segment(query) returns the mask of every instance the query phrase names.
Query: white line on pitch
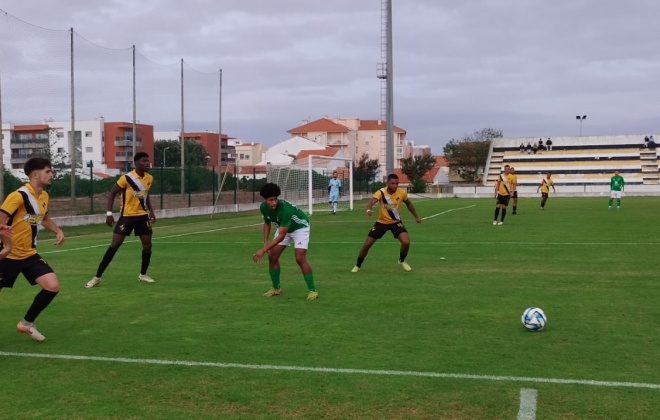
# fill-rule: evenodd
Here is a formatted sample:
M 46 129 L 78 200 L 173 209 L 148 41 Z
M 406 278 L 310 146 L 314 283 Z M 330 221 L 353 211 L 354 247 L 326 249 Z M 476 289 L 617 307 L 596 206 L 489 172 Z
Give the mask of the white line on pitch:
M 453 211 L 471 208 L 477 206 L 475 205 L 471 205 L 469 206 L 451 209 L 429 216 L 421 218 L 424 220 L 436 217 Z
M 404 376 L 438 378 L 523 382 L 580 385 L 606 387 L 615 387 L 656 389 L 660 390 L 660 384 L 650 383 L 567 379 L 484 375 L 425 372 L 413 371 L 379 370 L 334 368 L 276 365 L 266 365 L 231 363 L 184 361 L 180 360 L 145 359 L 119 358 L 91 356 L 6 352 L 0 350 L 0 356 L 48 359 L 54 359 L 141 364 L 166 365 L 201 367 L 229 368 L 259 370 L 294 371 L 351 374 L 394 376 Z
M 520 390 L 520 404 L 518 413 L 517 420 L 535 420 L 536 416 L 537 398 L 537 390 L 533 389 L 528 389 L 524 388 Z
M 212 229 L 202 231 L 194 232 L 189 232 L 180 234 L 163 236 L 158 236 L 157 240 L 173 238 L 215 232 L 233 229 L 237 229 L 249 227 L 261 226 L 262 222 L 258 224 L 254 224 L 228 227 Z M 50 251 L 40 252 L 38 254 L 51 254 L 67 252 L 90 249 L 109 245 L 105 242 L 104 244 L 87 246 L 87 247 L 72 248 L 58 249 Z M 130 243 L 139 242 L 138 239 L 124 241 L 124 243 Z

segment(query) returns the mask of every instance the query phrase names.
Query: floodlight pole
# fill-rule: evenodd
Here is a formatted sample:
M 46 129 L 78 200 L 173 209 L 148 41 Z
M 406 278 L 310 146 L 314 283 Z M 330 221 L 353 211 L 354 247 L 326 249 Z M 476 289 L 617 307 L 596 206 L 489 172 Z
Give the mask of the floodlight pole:
M 582 137 L 582 124 L 584 120 L 585 118 L 586 120 L 587 115 L 581 115 L 583 116 L 577 115 L 576 118 L 580 123 L 580 135 L 578 136 Z

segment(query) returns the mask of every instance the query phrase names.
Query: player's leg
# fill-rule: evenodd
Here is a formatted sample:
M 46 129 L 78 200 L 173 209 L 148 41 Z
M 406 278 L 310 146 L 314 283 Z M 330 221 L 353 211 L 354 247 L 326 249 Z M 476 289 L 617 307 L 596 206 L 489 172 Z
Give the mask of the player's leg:
M 144 234 L 138 234 L 142 245 L 141 262 L 140 274 L 138 278 L 139 280 L 144 282 L 151 283 L 156 282 L 146 274 L 150 264 L 152 244 L 152 236 L 151 232 Z
M 310 236 L 310 228 L 301 228 L 289 234 L 291 241 L 294 245 L 295 259 L 301 270 L 305 282 L 308 288 L 308 300 L 313 300 L 317 298 L 318 294 L 315 287 L 313 275 L 311 267 L 306 258 L 306 255 L 309 244 Z
M 17 325 L 17 331 L 30 335 L 33 340 L 40 341 L 44 341 L 45 337 L 36 328 L 34 322 L 39 315 L 53 300 L 60 290 L 60 285 L 57 276 L 49 265 L 37 254 L 24 260 L 23 274 L 31 285 L 38 284 L 42 289 L 35 297 L 24 317 Z
M 405 271 L 411 271 L 411 267 L 409 265 L 405 260 L 408 254 L 410 246 L 410 241 L 409 234 L 402 225 L 395 231 L 393 231 L 396 239 L 398 239 L 401 244 L 400 249 L 399 263 Z
M 287 245 L 278 244 L 278 245 L 270 249 L 268 253 L 269 267 L 269 276 L 271 280 L 272 286 L 271 290 L 265 293 L 264 296 L 273 296 L 281 294 L 281 287 L 280 278 L 281 270 L 280 266 L 279 259 L 281 255 L 286 248 Z
M 130 228 L 128 232 L 122 232 L 119 227 L 120 225 L 119 219 L 116 225 L 111 242 L 111 243 L 105 253 L 97 269 L 96 274 L 92 279 L 85 284 L 85 288 L 91 288 L 99 284 L 103 274 L 113 259 L 116 253 L 123 243 L 127 235 L 129 235 L 132 230 Z
M 382 234 L 377 238 L 378 235 L 372 235 L 374 232 L 372 227 L 372 231 L 368 235 L 364 243 L 359 252 L 356 264 L 352 270 L 352 272 L 356 272 L 360 271 L 362 265 L 371 247 L 382 235 Z
M 614 197 L 614 193 L 612 190 L 610 197 L 608 205 L 608 210 L 610 210 L 613 202 Z

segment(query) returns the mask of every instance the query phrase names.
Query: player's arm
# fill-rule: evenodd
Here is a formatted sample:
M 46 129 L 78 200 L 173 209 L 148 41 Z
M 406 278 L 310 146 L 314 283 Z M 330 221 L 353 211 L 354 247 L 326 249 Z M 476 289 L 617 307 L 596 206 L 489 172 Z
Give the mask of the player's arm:
M 551 184 L 553 191 L 553 193 L 556 192 L 554 185 L 554 184 L 555 183 Z
M 108 226 L 112 227 L 115 221 L 113 215 L 111 214 L 112 212 L 113 205 L 115 198 L 119 192 L 123 189 L 116 183 L 111 190 L 108 196 L 106 207 L 107 210 L 106 223 Z
M 12 242 L 11 238 L 12 232 L 11 227 L 6 224 L 8 221 L 8 216 L 5 212 L 0 212 L 0 240 L 2 243 L 2 250 L 0 250 L 0 260 L 5 258 L 12 250 Z
M 64 241 L 65 237 L 63 232 L 59 226 L 51 219 L 47 213 L 44 217 L 42 221 L 42 226 L 55 234 L 56 238 L 54 244 L 57 245 L 61 245 Z
M 497 197 L 499 188 L 501 180 L 498 178 L 495 182 L 494 193 L 496 199 Z
M 543 184 L 543 180 L 541 183 L 537 188 L 537 193 L 538 193 Z
M 268 223 L 268 229 L 264 223 L 264 246 L 258 250 L 253 254 L 253 262 L 258 263 L 264 255 L 281 242 L 285 237 L 289 230 L 289 226 L 281 226 L 279 227 L 277 236 L 269 243 L 267 237 L 268 239 L 270 232 L 270 223 Z
M 418 214 L 417 213 L 412 203 L 409 199 L 405 199 L 404 202 L 406 205 L 411 214 L 414 216 L 415 220 L 418 224 L 422 222 L 422 220 Z
M 156 219 L 155 213 L 150 199 L 150 195 L 148 195 L 146 200 L 146 204 L 149 212 L 149 217 L 150 221 L 152 224 L 155 223 Z
M 368 217 L 372 217 L 371 216 L 373 213 L 372 207 L 378 202 L 378 199 L 372 197 L 369 202 L 366 209 L 366 213 Z

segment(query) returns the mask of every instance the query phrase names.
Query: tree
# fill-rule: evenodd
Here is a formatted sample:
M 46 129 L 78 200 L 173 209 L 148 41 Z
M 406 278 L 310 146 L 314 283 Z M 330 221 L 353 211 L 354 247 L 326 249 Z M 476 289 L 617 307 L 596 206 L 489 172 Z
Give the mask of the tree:
M 435 165 L 435 157 L 430 154 L 424 154 L 401 159 L 401 170 L 409 179 L 412 193 L 426 193 L 427 185 L 423 178 L 429 170 L 431 170 Z
M 443 148 L 443 152 L 452 170 L 460 170 L 460 175 L 462 179 L 468 182 L 475 182 L 479 179 L 479 174 L 484 168 L 487 162 L 492 139 L 503 137 L 503 131 L 491 128 L 486 128 L 476 131 L 471 135 L 466 135 L 460 140 L 453 139 Z
M 180 167 L 181 159 L 181 150 L 179 141 L 174 141 L 158 140 L 154 142 L 154 166 L 163 166 L 164 164 L 168 167 Z M 210 155 L 201 143 L 194 140 L 186 139 L 185 144 L 185 166 L 207 166 L 207 161 L 206 157 Z
M 353 176 L 356 184 L 355 189 L 360 191 L 362 186 L 364 186 L 364 190 L 367 190 L 369 182 L 373 181 L 379 168 L 379 163 L 378 159 L 370 159 L 366 153 L 363 153 L 361 157 L 356 161 L 354 163 Z

